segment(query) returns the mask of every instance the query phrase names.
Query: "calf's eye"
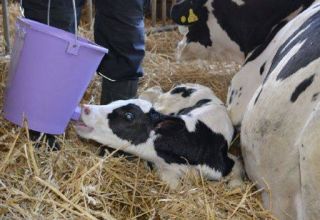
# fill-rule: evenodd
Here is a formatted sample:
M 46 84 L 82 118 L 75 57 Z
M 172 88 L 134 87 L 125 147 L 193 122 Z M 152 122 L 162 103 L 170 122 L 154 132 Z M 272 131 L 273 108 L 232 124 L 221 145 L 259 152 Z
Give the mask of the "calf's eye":
M 125 112 L 125 116 L 126 120 L 131 121 L 135 120 L 134 119 L 134 114 L 129 112 L 127 112 L 126 114 Z

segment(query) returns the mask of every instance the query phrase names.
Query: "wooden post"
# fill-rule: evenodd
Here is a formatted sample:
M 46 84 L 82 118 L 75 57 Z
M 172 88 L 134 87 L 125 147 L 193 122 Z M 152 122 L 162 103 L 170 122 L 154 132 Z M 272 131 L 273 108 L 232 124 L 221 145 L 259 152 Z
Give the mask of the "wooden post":
M 172 4 L 171 7 L 172 7 L 176 4 L 176 0 L 172 0 Z
M 166 5 L 167 1 L 168 0 L 162 0 L 162 21 L 164 26 L 166 24 L 167 14 L 167 3 Z
M 155 26 L 156 25 L 157 15 L 157 0 L 152 0 L 151 3 L 151 8 L 152 22 L 152 26 Z
M 90 29 L 92 32 L 93 28 L 93 4 L 92 0 L 88 0 L 89 13 L 89 17 Z
M 9 25 L 8 8 L 8 4 L 7 0 L 2 0 L 2 4 L 3 20 L 3 27 L 5 43 L 5 53 L 6 55 L 11 53 L 10 36 L 9 29 Z

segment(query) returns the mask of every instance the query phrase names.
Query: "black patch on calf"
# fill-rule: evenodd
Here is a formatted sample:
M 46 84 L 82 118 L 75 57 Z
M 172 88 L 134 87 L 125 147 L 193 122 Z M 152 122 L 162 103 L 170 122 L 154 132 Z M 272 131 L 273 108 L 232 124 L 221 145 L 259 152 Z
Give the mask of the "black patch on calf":
M 185 124 L 183 120 L 177 117 L 171 116 L 164 116 L 163 119 L 158 122 L 154 129 L 155 129 L 156 133 L 159 134 L 169 137 L 169 136 L 173 136 L 177 133 L 179 133 L 185 130 L 186 129 Z M 172 132 L 173 131 L 175 132 Z
M 260 75 L 263 75 L 263 73 L 265 69 L 266 61 L 260 68 Z
M 290 102 L 295 102 L 298 98 L 312 83 L 314 79 L 314 76 L 316 75 L 312 75 L 312 76 L 306 79 L 299 84 L 296 88 L 294 92 L 293 92 L 290 100 L 292 101 Z
M 309 18 L 305 22 L 298 30 L 289 37 L 286 41 L 278 50 L 272 62 L 270 69 L 264 82 L 265 82 L 270 74 L 279 64 L 283 59 L 290 51 L 293 47 L 300 43 L 304 42 L 300 49 L 291 57 L 283 68 L 282 68 L 277 77 L 277 80 L 284 80 L 300 70 L 305 67 L 313 61 L 319 58 L 320 54 L 320 12 L 317 12 Z M 299 32 L 303 30 L 304 30 L 300 35 Z
M 115 135 L 116 135 L 120 138 L 128 141 L 135 145 L 141 144 L 146 142 L 153 127 L 152 120 L 157 117 L 157 113 L 153 115 L 153 111 L 148 112 L 150 113 L 145 113 L 141 110 L 139 106 L 133 104 L 129 104 L 120 108 L 114 109 L 112 113 L 108 114 L 109 126 Z M 133 120 L 128 120 L 125 116 L 127 112 L 133 114 L 134 118 Z
M 164 159 L 168 163 L 182 164 L 199 165 L 206 165 L 219 171 L 225 176 L 230 173 L 234 164 L 234 161 L 228 157 L 227 153 L 228 149 L 228 144 L 224 136 L 218 133 L 215 133 L 202 122 L 198 121 L 195 132 L 189 132 L 185 126 L 181 127 L 184 122 L 181 118 L 176 118 L 177 127 L 170 124 L 166 127 L 166 125 L 160 130 L 156 130 L 156 133 L 161 134 L 155 141 L 154 145 L 158 156 Z
M 174 94 L 180 94 L 181 92 L 181 96 L 185 98 L 190 96 L 190 95 L 196 91 L 196 89 L 183 87 L 177 87 L 175 88 L 169 93 Z
M 189 113 L 195 109 L 199 108 L 212 101 L 211 99 L 201 99 L 203 100 L 199 100 L 194 106 L 186 108 L 181 109 L 177 114 L 178 115 L 185 115 Z
M 320 93 L 318 93 L 320 92 L 316 93 L 312 96 L 312 100 L 310 101 L 315 102 L 318 98 Z

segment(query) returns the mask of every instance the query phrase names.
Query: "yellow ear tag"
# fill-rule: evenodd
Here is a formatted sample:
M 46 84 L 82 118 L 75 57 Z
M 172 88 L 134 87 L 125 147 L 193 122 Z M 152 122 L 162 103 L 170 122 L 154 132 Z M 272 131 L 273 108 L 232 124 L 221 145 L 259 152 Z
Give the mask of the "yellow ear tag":
M 194 13 L 193 9 L 189 9 L 189 12 L 188 23 L 192 23 L 198 21 L 199 20 L 198 16 Z
M 185 23 L 186 21 L 186 17 L 184 16 L 183 15 L 180 19 L 181 23 Z

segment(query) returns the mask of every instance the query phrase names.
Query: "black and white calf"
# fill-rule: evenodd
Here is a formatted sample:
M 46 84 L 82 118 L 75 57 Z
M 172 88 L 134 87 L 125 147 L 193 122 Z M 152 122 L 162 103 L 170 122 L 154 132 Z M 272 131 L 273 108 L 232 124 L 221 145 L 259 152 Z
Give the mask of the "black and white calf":
M 183 60 L 190 59 L 212 59 L 225 61 L 229 60 L 243 63 L 246 58 L 253 59 L 257 57 L 267 46 L 279 29 L 280 29 L 296 14 L 310 5 L 315 0 L 179 0 L 176 5 L 172 8 L 171 16 L 175 22 L 188 28 L 183 40 L 179 43 L 178 50 L 178 58 Z
M 179 178 L 186 172 L 191 169 L 195 169 L 199 171 L 207 178 L 211 180 L 218 180 L 229 174 L 234 166 L 235 161 L 228 156 L 228 150 L 233 134 L 233 127 L 225 108 L 220 101 L 218 104 L 215 99 L 209 99 L 208 95 L 205 99 L 200 99 L 193 105 L 184 105 L 184 108 L 170 115 L 163 114 L 153 108 L 152 104 L 148 101 L 140 99 L 135 99 L 123 101 L 117 101 L 105 106 L 85 105 L 81 115 L 82 122 L 79 122 L 76 126 L 77 133 L 81 136 L 85 138 L 91 139 L 115 149 L 120 149 L 126 152 L 139 156 L 144 159 L 154 163 L 162 179 L 166 182 L 173 188 L 177 186 L 179 182 Z M 181 100 L 187 100 L 197 93 L 197 91 L 192 91 L 185 87 L 180 87 L 162 95 L 172 94 L 167 98 L 179 99 L 174 96 L 179 95 Z M 235 180 L 232 184 L 237 184 L 239 180 Z M 235 175 L 239 175 L 239 170 L 237 170 Z
M 229 59 L 243 63 L 241 70 L 236 74 L 231 83 L 228 96 L 228 111 L 234 125 L 241 126 L 241 139 L 242 151 L 246 170 L 249 177 L 258 184 L 258 187 L 267 189 L 263 194 L 264 205 L 272 210 L 278 219 L 320 219 L 320 134 L 320 0 L 220 0 L 190 1 L 179 1 L 173 12 L 180 16 L 192 12 L 190 22 L 178 22 L 189 25 L 189 30 L 179 48 L 180 58 L 215 57 L 222 59 Z

